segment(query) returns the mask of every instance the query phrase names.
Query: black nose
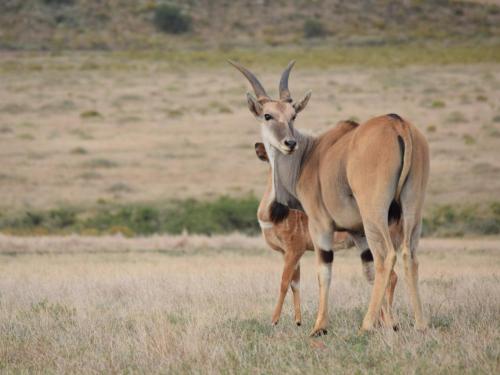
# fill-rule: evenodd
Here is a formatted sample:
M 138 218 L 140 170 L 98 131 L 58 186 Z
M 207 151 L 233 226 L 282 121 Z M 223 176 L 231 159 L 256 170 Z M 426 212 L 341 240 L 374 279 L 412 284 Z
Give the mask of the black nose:
M 297 141 L 291 140 L 285 140 L 284 144 L 292 150 L 294 149 L 297 143 L 295 142 Z

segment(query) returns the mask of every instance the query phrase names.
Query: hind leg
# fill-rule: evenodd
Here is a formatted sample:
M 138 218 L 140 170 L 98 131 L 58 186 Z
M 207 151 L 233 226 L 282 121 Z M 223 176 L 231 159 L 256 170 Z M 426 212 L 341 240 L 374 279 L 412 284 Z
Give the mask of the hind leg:
M 392 303 L 394 295 L 394 291 L 397 281 L 397 275 L 392 268 L 389 275 L 389 281 L 384 293 L 383 302 L 380 309 L 380 314 L 376 320 L 376 324 L 382 324 L 389 327 L 395 328 L 396 326 L 392 313 Z M 367 238 L 361 235 L 352 235 L 353 239 L 358 249 L 364 249 L 361 253 L 361 263 L 363 267 L 363 272 L 369 284 L 374 285 L 375 278 L 374 259 L 372 251 L 368 247 Z
M 397 331 L 398 325 L 394 317 L 392 312 L 392 308 L 394 293 L 398 278 L 396 272 L 392 269 L 390 276 L 389 284 L 386 290 L 384 301 L 381 311 L 381 321 L 386 327 L 390 327 Z
M 423 312 L 421 299 L 418 284 L 418 271 L 419 265 L 416 252 L 421 228 L 421 220 L 419 219 L 417 224 L 410 218 L 405 217 L 404 228 L 404 235 L 402 255 L 404 264 L 405 277 L 413 310 L 415 315 L 415 327 L 419 330 L 425 330 L 427 327 L 427 323 L 424 317 Z
M 373 329 L 374 325 L 379 319 L 383 300 L 390 281 L 391 274 L 397 258 L 396 252 L 392 243 L 387 225 L 381 217 L 374 220 L 366 219 L 365 229 L 366 237 L 374 258 L 375 276 L 369 306 L 362 325 L 362 329 L 368 331 Z
M 392 308 L 394 293 L 398 278 L 396 272 L 392 269 L 390 276 L 389 283 L 386 290 L 383 304 L 382 305 L 380 315 L 380 324 L 389 327 L 391 327 L 396 330 L 397 328 L 397 324 L 394 319 L 392 312 Z M 365 277 L 369 284 L 373 285 L 374 281 L 374 259 L 370 249 L 366 249 L 360 253 L 362 263 L 363 271 Z

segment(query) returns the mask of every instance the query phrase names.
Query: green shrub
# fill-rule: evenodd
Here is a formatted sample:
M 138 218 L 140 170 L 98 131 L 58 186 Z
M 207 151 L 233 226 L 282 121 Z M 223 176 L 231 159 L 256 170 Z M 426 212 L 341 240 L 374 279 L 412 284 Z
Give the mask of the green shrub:
M 235 198 L 223 196 L 213 201 L 200 201 L 192 199 L 171 202 L 163 206 L 136 205 L 111 207 L 106 204 L 92 211 L 88 211 L 63 208 L 42 212 L 28 211 L 14 218 L 0 218 L 0 231 L 18 234 L 82 233 L 103 234 L 120 232 L 127 235 L 146 235 L 156 233 L 166 233 L 179 234 L 186 230 L 191 233 L 211 234 L 235 232 L 236 231 L 248 234 L 256 234 L 260 231 L 256 217 L 259 202 L 253 195 L 241 198 Z
M 500 202 L 492 202 L 489 206 L 471 205 L 451 206 L 453 205 L 443 205 L 434 207 L 425 217 L 423 221 L 423 236 L 442 236 L 446 237 L 455 236 L 462 236 L 467 234 L 480 235 L 491 235 L 500 234 Z
M 98 117 L 102 117 L 102 116 L 98 111 L 94 110 L 89 110 L 82 112 L 80 115 L 81 118 L 89 118 Z
M 70 5 L 74 4 L 75 0 L 42 0 L 43 3 L 47 5 L 56 5 L 54 6 L 63 5 Z
M 112 231 L 115 227 L 127 228 L 130 232 L 138 234 L 151 234 L 161 232 L 161 228 L 160 211 L 156 208 L 144 206 L 133 206 L 131 207 L 123 207 L 116 209 L 107 209 L 99 210 L 94 216 L 87 219 L 79 225 L 81 229 L 95 229 L 101 233 L 106 233 Z
M 188 200 L 177 203 L 174 207 L 167 211 L 168 217 L 165 218 L 164 231 L 171 233 L 181 233 L 184 229 L 192 233 L 201 233 L 205 234 L 218 233 L 225 233 L 238 231 L 249 234 L 253 234 L 258 233 L 259 229 L 256 218 L 256 214 L 258 206 L 258 200 L 252 196 L 238 199 L 224 196 L 214 201 L 206 202 L 202 202 L 195 200 Z
M 179 34 L 189 32 L 191 28 L 192 21 L 190 16 L 182 13 L 180 9 L 172 5 L 163 4 L 158 6 L 155 10 L 154 17 L 153 21 L 158 30 L 168 33 L 175 34 Z
M 467 145 L 472 145 L 476 143 L 476 141 L 474 137 L 469 134 L 464 134 L 463 137 L 464 143 Z
M 444 101 L 440 100 L 433 100 L 431 104 L 431 108 L 443 108 L 447 105 L 446 104 Z
M 319 21 L 315 19 L 308 19 L 306 20 L 305 20 L 303 28 L 305 37 L 308 38 L 322 37 L 326 35 L 326 31 L 322 23 Z

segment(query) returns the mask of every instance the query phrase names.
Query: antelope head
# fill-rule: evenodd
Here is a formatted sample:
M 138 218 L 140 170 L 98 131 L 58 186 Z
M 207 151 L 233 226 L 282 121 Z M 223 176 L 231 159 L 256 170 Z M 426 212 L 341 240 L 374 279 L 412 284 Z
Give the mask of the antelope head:
M 294 60 L 290 62 L 282 74 L 279 85 L 279 100 L 271 99 L 255 75 L 239 64 L 229 60 L 227 61 L 241 72 L 249 81 L 253 89 L 255 96 L 248 92 L 247 97 L 248 106 L 251 112 L 261 123 L 261 128 L 262 138 L 267 147 L 271 146 L 286 155 L 292 153 L 299 147 L 298 142 L 294 134 L 294 122 L 298 113 L 302 111 L 306 106 L 312 93 L 308 92 L 303 99 L 298 102 L 293 102 L 288 86 L 289 74 L 295 63 Z

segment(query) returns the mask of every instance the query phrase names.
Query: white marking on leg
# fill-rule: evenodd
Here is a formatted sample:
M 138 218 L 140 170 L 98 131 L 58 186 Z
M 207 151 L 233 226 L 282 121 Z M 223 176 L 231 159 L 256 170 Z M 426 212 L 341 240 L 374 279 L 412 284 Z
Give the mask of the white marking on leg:
M 331 263 L 327 263 L 329 264 L 322 264 L 319 266 L 318 273 L 319 278 L 321 283 L 325 283 L 325 285 L 329 285 L 331 278 L 332 271 L 331 268 Z
M 292 289 L 297 290 L 300 288 L 300 282 L 292 280 L 291 283 L 291 285 Z
M 318 235 L 317 241 L 319 246 L 321 250 L 327 251 L 331 251 L 332 249 L 332 242 L 333 234 L 331 233 L 326 233 L 319 236 Z
M 273 228 L 273 223 L 268 221 L 266 221 L 258 220 L 260 227 L 264 230 Z

